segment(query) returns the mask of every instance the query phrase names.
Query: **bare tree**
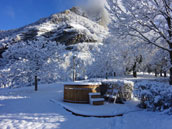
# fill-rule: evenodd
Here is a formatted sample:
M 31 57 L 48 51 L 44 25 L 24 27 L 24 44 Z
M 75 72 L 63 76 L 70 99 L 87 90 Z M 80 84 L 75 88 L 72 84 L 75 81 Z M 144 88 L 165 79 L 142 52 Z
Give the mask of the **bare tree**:
M 109 11 L 110 11 L 113 16 L 114 14 L 113 20 L 112 18 L 113 23 L 114 33 L 115 31 L 117 36 L 118 35 L 124 38 L 131 37 L 129 36 L 134 37 L 140 40 L 144 43 L 150 44 L 155 46 L 168 52 L 169 54 L 169 59 L 171 64 L 170 71 L 170 78 L 169 82 L 171 86 L 172 84 L 172 0 L 108 0 L 108 3 L 110 7 Z

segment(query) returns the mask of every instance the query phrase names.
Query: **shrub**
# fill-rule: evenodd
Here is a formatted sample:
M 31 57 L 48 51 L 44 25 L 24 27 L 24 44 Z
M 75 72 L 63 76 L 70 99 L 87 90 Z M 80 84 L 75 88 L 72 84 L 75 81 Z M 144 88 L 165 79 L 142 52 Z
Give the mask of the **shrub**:
M 100 88 L 101 93 L 102 91 L 102 95 L 104 95 L 105 99 L 111 101 L 109 102 L 123 103 L 123 101 L 130 100 L 131 100 L 131 99 L 133 95 L 133 82 L 129 81 L 119 80 L 115 80 L 109 81 L 103 80 L 102 82 L 102 86 Z
M 135 90 L 134 95 L 140 99 L 141 101 L 139 105 L 139 107 L 149 109 L 147 110 L 158 111 L 165 111 L 171 114 L 172 114 L 172 86 L 168 85 L 168 84 L 152 81 L 143 81 L 135 84 Z

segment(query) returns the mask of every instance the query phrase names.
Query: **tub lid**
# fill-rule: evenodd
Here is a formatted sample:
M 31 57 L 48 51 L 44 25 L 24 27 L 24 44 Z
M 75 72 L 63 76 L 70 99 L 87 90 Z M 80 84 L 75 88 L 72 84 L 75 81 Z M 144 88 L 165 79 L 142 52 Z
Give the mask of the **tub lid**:
M 101 85 L 103 83 L 99 82 L 86 82 L 80 81 L 76 81 L 74 82 L 67 82 L 63 84 L 66 85 Z

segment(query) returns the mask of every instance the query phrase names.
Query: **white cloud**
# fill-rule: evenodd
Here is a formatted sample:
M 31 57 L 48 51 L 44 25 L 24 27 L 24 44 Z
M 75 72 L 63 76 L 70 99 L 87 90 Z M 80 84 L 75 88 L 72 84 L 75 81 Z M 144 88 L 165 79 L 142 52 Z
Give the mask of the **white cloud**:
M 102 7 L 105 5 L 106 0 L 87 0 L 89 6 Z

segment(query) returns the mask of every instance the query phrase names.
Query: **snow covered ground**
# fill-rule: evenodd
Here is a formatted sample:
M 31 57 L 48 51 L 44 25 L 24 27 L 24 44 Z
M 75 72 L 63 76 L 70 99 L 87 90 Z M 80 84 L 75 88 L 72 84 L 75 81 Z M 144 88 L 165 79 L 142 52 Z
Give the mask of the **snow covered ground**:
M 77 116 L 73 115 L 72 113 L 65 110 L 59 102 L 62 102 L 63 92 L 63 84 L 52 84 L 50 85 L 39 85 L 39 92 L 34 92 L 34 87 L 30 87 L 17 89 L 0 89 L 0 129 L 54 129 L 112 129 L 172 129 L 172 116 L 162 114 L 162 113 L 149 112 L 142 110 L 131 112 L 124 112 L 124 115 L 110 118 L 85 117 Z M 81 108 L 85 110 L 85 113 L 90 112 L 89 110 L 86 110 L 86 106 L 91 108 L 91 105 L 81 106 L 68 104 L 67 106 L 73 107 L 76 111 L 81 111 Z M 106 108 L 114 108 L 118 107 L 118 111 L 120 110 L 119 105 L 117 106 L 112 104 L 108 105 L 105 105 L 105 110 L 100 111 L 106 113 Z M 57 104 L 53 99 L 59 101 Z M 97 109 L 103 108 L 97 106 Z M 111 109 L 112 110 L 107 112 L 115 111 Z M 135 109 L 137 107 L 132 107 Z M 96 108 L 92 108 L 95 110 Z M 126 106 L 126 110 L 128 110 Z
M 118 80 L 116 79 L 122 80 L 133 81 L 134 82 L 141 81 L 145 81 L 145 80 L 149 81 L 153 81 L 166 82 L 168 83 L 169 78 L 168 78 L 169 75 L 166 76 L 168 77 L 159 77 L 160 76 L 156 77 L 155 77 L 153 73 L 149 73 L 151 74 L 147 73 L 139 72 L 136 74 L 138 74 L 137 78 L 133 78 L 133 75 L 120 76 L 114 77 L 110 77 L 109 76 L 108 81 Z M 94 79 L 96 78 L 92 79 L 89 80 L 91 81 L 102 81 L 107 79 L 98 78 Z

